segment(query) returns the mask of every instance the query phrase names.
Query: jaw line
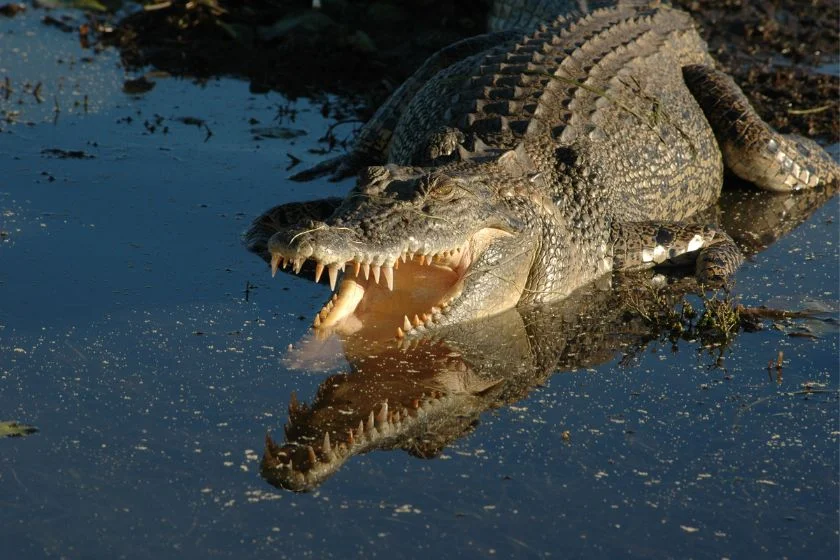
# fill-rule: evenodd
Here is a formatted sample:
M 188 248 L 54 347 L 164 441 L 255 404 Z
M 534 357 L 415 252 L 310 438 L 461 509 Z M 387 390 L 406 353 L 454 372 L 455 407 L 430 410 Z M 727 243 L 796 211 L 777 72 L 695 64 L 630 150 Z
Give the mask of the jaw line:
M 477 231 L 461 244 L 432 254 L 409 256 L 402 265 L 400 258 L 395 259 L 393 268 L 385 274 L 391 275 L 390 288 L 378 280 L 380 273 L 378 266 L 373 278 L 365 278 L 353 261 L 349 261 L 342 266 L 347 268 L 336 291 L 315 317 L 313 324 L 318 338 L 325 338 L 332 334 L 350 335 L 363 329 L 376 337 L 401 338 L 409 331 L 419 327 L 432 327 L 443 311 L 460 297 L 464 286 L 464 280 L 472 265 L 495 240 L 512 234 L 502 229 L 487 227 Z

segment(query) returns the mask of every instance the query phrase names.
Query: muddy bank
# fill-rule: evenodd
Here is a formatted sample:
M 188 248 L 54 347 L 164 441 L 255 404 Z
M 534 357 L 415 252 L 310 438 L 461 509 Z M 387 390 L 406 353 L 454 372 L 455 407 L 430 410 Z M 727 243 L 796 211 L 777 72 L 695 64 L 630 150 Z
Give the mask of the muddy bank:
M 324 1 L 321 9 L 312 9 L 312 2 L 219 2 L 167 2 L 151 5 L 109 27 L 99 26 L 101 39 L 119 46 L 124 63 L 132 68 L 150 64 L 174 74 L 201 77 L 232 74 L 249 80 L 254 91 L 276 90 L 293 97 L 328 92 L 362 97 L 363 115 L 368 114 L 432 52 L 459 39 L 483 32 L 489 3 L 478 0 L 456 3 L 422 0 L 408 2 Z M 835 57 L 840 9 L 834 0 L 737 2 L 730 0 L 675 0 L 674 4 L 692 13 L 718 62 L 733 75 L 754 102 L 759 112 L 779 129 L 835 141 L 840 135 L 837 96 L 840 84 Z

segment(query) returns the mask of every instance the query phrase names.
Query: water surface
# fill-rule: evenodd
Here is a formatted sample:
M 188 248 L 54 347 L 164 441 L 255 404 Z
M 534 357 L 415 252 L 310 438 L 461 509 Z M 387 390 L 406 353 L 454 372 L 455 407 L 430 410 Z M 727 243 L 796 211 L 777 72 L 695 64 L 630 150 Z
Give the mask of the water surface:
M 291 369 L 283 355 L 306 334 L 311 318 L 328 296 L 326 288 L 283 274 L 272 280 L 264 264 L 241 247 L 239 237 L 251 218 L 276 203 L 345 193 L 349 184 L 287 182 L 288 153 L 308 162 L 319 161 L 317 140 L 332 122 L 321 115 L 321 103 L 250 93 L 245 83 L 222 78 L 201 84 L 159 77 L 153 90 L 138 97 L 121 92 L 125 74 L 112 51 L 91 55 L 73 37 L 39 24 L 40 12 L 31 11 L 13 19 L 0 19 L 0 82 L 8 75 L 16 90 L 0 107 L 15 123 L 3 122 L 0 134 L 0 420 L 19 420 L 41 428 L 33 437 L 0 440 L 0 532 L 5 552 L 15 558 L 47 557 L 374 556 L 451 555 L 517 557 L 836 557 L 838 553 L 838 335 L 835 322 L 778 322 L 757 333 L 742 333 L 721 359 L 692 342 L 654 343 L 627 360 L 620 353 L 599 366 L 556 374 L 515 405 L 484 413 L 477 428 L 430 461 L 399 452 L 376 452 L 354 458 L 313 493 L 298 494 L 276 489 L 259 476 L 259 463 L 267 430 L 281 438 L 290 392 L 310 401 L 327 374 Z M 838 206 L 834 199 L 788 236 L 744 265 L 736 277 L 740 296 L 749 305 L 820 306 L 836 314 L 838 296 Z M 267 138 L 255 128 L 280 128 L 286 138 Z M 783 375 L 766 365 L 784 352 Z M 43 102 L 24 92 L 41 81 Z

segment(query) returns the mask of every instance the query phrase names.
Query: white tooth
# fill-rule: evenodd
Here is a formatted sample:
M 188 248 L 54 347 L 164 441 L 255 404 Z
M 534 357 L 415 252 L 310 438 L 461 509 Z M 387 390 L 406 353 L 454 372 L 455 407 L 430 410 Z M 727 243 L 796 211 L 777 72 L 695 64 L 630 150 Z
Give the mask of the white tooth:
M 339 269 L 341 272 L 345 272 L 346 264 L 346 262 L 347 261 L 343 262 L 339 265 Z
M 362 270 L 364 274 L 365 280 L 368 280 L 370 272 L 370 263 L 365 261 L 362 265 Z
M 393 290 L 393 268 L 385 266 L 382 270 L 387 286 L 389 290 Z
M 388 418 L 388 404 L 386 400 L 382 405 L 381 409 L 377 415 L 376 419 L 379 424 L 386 422 Z
M 406 333 L 412 329 L 412 325 L 407 315 L 404 316 L 404 322 L 403 329 Z
M 338 266 L 334 264 L 329 266 L 328 270 L 331 290 L 335 290 L 337 280 L 338 270 Z
M 315 274 L 315 282 L 318 283 L 323 272 L 324 266 L 321 262 L 316 263 Z
M 324 438 L 323 439 L 322 448 L 323 452 L 329 456 L 331 453 L 331 444 L 329 434 L 329 432 L 325 432 Z
M 376 265 L 373 265 L 372 268 L 374 279 L 377 284 L 379 283 L 380 275 L 380 266 Z
M 408 258 L 408 253 L 406 252 L 407 253 L 402 253 L 401 258 L 402 262 L 405 263 L 407 262 Z
M 299 274 L 300 271 L 306 259 L 302 258 L 295 258 L 293 264 L 293 270 L 295 274 Z
M 281 254 L 275 253 L 271 255 L 271 269 L 272 277 L 274 277 L 282 260 Z
M 371 410 L 368 417 L 365 428 L 367 432 L 371 431 L 374 428 L 375 424 L 375 419 L 374 412 Z

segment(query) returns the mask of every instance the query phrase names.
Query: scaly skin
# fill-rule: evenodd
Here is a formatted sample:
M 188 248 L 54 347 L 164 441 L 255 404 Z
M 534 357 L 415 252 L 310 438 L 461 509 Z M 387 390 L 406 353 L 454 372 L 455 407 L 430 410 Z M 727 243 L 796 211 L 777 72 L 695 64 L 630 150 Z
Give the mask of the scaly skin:
M 247 235 L 249 245 L 270 260 L 273 268 L 314 266 L 316 282 L 325 270 L 333 288 L 348 266 L 337 293 L 315 319 L 316 329 L 351 332 L 374 325 L 399 336 L 489 316 L 518 305 L 556 301 L 612 271 L 695 262 L 697 278 L 706 283 L 723 282 L 743 259 L 730 238 L 721 229 L 692 223 L 692 216 L 713 204 L 720 194 L 724 167 L 764 189 L 787 192 L 816 187 L 836 190 L 839 168 L 815 143 L 776 134 L 753 110 L 733 81 L 716 70 L 688 15 L 662 5 L 621 4 L 588 14 L 563 16 L 525 35 L 503 30 L 459 43 L 432 57 L 383 107 L 361 133 L 358 145 L 343 161 L 330 163 L 340 176 L 374 162 L 381 165 L 362 169 L 357 185 L 343 202 L 319 201 L 298 220 L 302 205 L 275 208 L 259 218 Z

